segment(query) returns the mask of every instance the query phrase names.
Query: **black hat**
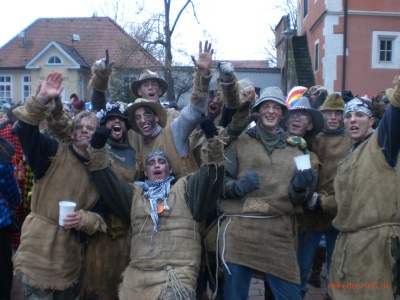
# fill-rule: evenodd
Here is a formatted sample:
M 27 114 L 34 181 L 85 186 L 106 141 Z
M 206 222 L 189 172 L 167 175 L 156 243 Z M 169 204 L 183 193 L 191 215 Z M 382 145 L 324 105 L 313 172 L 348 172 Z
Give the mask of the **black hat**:
M 345 103 L 346 103 L 355 98 L 352 93 L 351 91 L 342 91 L 341 95 Z
M 107 118 L 111 116 L 118 116 L 123 118 L 126 123 L 128 120 L 127 116 L 124 114 L 125 110 L 125 109 L 124 105 L 119 103 L 113 102 L 108 102 L 106 105 L 105 109 L 102 109 L 97 112 L 96 115 L 101 125 L 105 123 Z

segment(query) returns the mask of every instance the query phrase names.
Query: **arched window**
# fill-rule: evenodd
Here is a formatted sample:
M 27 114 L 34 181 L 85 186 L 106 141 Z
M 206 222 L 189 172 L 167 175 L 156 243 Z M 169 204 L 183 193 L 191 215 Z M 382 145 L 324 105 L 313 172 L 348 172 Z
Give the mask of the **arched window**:
M 61 65 L 62 63 L 61 59 L 57 56 L 52 56 L 48 59 L 47 63 L 51 65 Z

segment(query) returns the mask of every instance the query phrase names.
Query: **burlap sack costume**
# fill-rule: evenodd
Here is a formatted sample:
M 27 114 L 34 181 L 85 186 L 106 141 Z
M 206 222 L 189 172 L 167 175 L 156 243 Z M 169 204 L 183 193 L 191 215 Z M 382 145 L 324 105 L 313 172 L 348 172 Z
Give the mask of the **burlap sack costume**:
M 294 157 L 303 154 L 302 150 L 288 145 L 284 148 L 274 150 L 270 158 L 266 153 L 264 146 L 254 138 L 242 133 L 231 145 L 237 158 L 237 178 L 241 178 L 247 170 L 256 170 L 260 175 L 261 189 L 254 191 L 240 199 L 221 199 L 219 210 L 227 215 L 220 225 L 219 240 L 219 252 L 223 261 L 246 266 L 263 273 L 268 273 L 299 285 L 300 281 L 295 245 L 296 234 L 293 214 L 294 208 L 289 198 L 288 191 L 290 182 L 294 175 L 296 169 Z M 305 195 L 298 196 L 305 199 Z
M 338 213 L 332 225 L 342 232 L 338 237 L 329 274 L 329 282 L 337 285 L 329 289 L 330 296 L 334 299 L 393 299 L 394 289 L 393 285 L 395 265 L 399 259 L 400 219 L 399 205 L 400 185 L 400 169 L 399 164 L 393 168 L 389 166 L 383 153 L 378 143 L 378 130 L 376 130 L 370 139 L 364 142 L 339 164 L 338 171 L 334 184 Z M 392 106 L 400 107 L 400 95 L 398 86 L 389 96 Z M 379 184 L 377 184 L 375 175 L 379 176 Z M 398 78 L 395 82 L 399 85 Z
M 79 242 L 76 230 L 67 230 L 58 225 L 59 211 L 59 201 L 63 199 L 71 199 L 77 203 L 76 210 L 81 213 L 80 230 L 88 234 L 94 234 L 97 230 L 105 232 L 106 225 L 101 217 L 94 213 L 88 212 L 96 203 L 99 198 L 99 194 L 93 184 L 87 167 L 75 157 L 65 144 L 59 144 L 58 149 L 45 176 L 35 183 L 32 191 L 31 212 L 26 218 L 21 231 L 21 243 L 14 257 L 14 266 L 15 272 L 25 275 L 30 286 L 41 289 L 52 289 L 63 290 L 68 288 L 78 281 L 83 257 L 83 244 Z M 26 101 L 24 106 L 16 108 L 14 112 L 17 118 L 31 125 L 38 125 L 51 108 L 51 102 L 47 105 L 42 105 L 31 95 Z

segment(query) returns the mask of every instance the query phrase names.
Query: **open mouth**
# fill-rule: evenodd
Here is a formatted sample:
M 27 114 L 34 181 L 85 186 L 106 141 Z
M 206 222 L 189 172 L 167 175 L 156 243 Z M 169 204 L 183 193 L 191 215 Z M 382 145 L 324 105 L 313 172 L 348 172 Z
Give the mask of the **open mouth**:
M 155 95 L 156 94 L 152 92 L 148 94 L 150 97 L 154 97 Z
M 113 127 L 112 125 L 112 130 L 117 133 L 121 132 L 122 128 L 120 125 L 114 125 Z
M 156 176 L 160 175 L 163 173 L 160 171 L 155 171 L 154 174 Z

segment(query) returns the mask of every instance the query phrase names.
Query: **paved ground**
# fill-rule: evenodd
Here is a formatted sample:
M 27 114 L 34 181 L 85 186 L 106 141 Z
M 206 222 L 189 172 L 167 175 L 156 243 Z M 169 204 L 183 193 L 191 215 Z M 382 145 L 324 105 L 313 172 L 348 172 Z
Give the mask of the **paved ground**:
M 248 300 L 264 300 L 264 285 L 263 281 L 259 279 L 253 278 L 251 284 Z M 310 285 L 309 294 L 305 298 L 305 300 L 321 300 L 324 295 L 326 285 L 323 280 L 323 286 L 319 289 L 314 287 Z M 23 295 L 20 283 L 14 278 L 11 300 L 24 300 Z

